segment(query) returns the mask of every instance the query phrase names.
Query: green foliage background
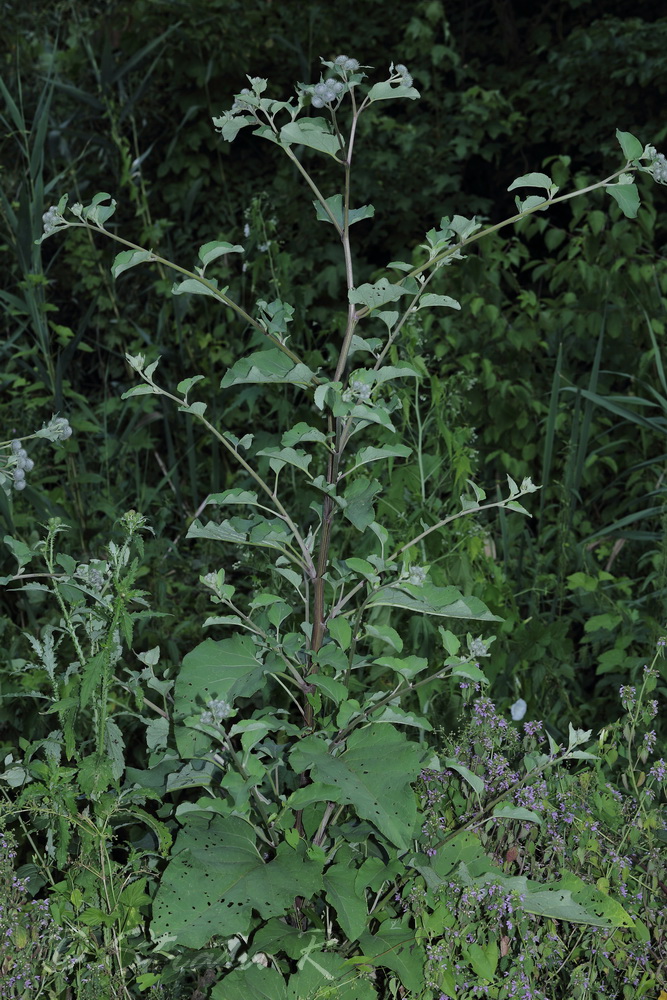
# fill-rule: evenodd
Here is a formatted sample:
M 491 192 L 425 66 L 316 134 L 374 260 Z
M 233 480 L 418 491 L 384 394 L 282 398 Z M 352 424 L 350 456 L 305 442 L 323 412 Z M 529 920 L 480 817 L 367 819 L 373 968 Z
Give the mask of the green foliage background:
M 275 94 L 318 74 L 317 53 L 350 49 L 357 39 L 373 65 L 404 58 L 425 95 L 415 108 L 393 107 L 376 134 L 362 136 L 356 177 L 358 201 L 374 200 L 378 223 L 364 225 L 361 277 L 415 246 L 425 224 L 466 208 L 496 221 L 512 209 L 506 185 L 519 171 L 545 163 L 559 182 L 585 185 L 611 156 L 617 124 L 660 146 L 664 133 L 664 19 L 646 23 L 628 5 L 560 4 L 556 8 L 480 7 L 473 17 L 468 6 L 359 4 L 236 4 L 225 1 L 182 6 L 177 3 L 48 4 L 14 10 L 3 74 L 31 129 L 28 161 L 20 132 L 9 121 L 3 139 L 3 191 L 16 216 L 4 215 L 8 281 L 4 284 L 3 425 L 20 434 L 56 411 L 67 412 L 77 433 L 54 466 L 41 466 L 20 501 L 2 511 L 6 533 L 30 537 L 35 517 L 62 514 L 74 527 L 73 547 L 95 555 L 117 513 L 132 506 L 146 513 L 158 534 L 148 547 L 150 588 L 158 608 L 178 599 L 181 613 L 168 633 L 175 664 L 187 649 L 197 617 L 198 554 L 182 542 L 184 527 L 208 492 L 233 485 L 234 471 L 186 422 L 173 422 L 152 398 L 122 406 L 119 393 L 129 385 L 124 350 L 161 354 L 165 381 L 194 369 L 214 376 L 252 342 L 236 320 L 214 314 L 205 302 L 164 297 L 170 276 L 135 270 L 116 285 L 108 275 L 111 250 L 99 245 L 93 257 L 86 233 L 38 253 L 32 246 L 51 192 L 69 189 L 79 198 L 105 187 L 119 198 L 122 225 L 177 259 L 208 239 L 243 240 L 243 226 L 250 225 L 249 267 L 227 276 L 241 303 L 278 287 L 301 315 L 315 302 L 310 329 L 294 331 L 309 344 L 313 363 L 332 354 L 338 333 L 329 318 L 343 291 L 336 246 L 312 253 L 298 179 L 274 154 L 241 135 L 232 151 L 214 135 L 209 118 L 228 105 L 246 72 L 268 76 Z M 654 344 L 664 340 L 663 192 L 646 184 L 638 227 L 576 202 L 553 217 L 524 222 L 519 238 L 504 233 L 482 244 L 465 266 L 447 271 L 447 292 L 461 297 L 464 309 L 452 319 L 434 315 L 411 330 L 413 357 L 435 357 L 441 367 L 428 397 L 405 404 L 405 434 L 421 441 L 425 476 L 412 466 L 395 475 L 390 499 L 399 522 L 418 501 L 431 510 L 470 473 L 486 486 L 530 474 L 546 488 L 532 525 L 504 520 L 433 542 L 426 555 L 446 580 L 476 594 L 506 618 L 506 645 L 497 644 L 493 664 L 500 698 L 549 692 L 540 706 L 556 728 L 565 716 L 604 723 L 610 696 L 662 624 L 665 578 L 662 483 L 664 407 L 651 393 L 660 387 Z M 291 400 L 248 392 L 239 405 L 212 394 L 208 405 L 230 430 L 292 420 Z M 34 623 L 40 607 L 7 590 L 2 602 L 13 625 Z M 14 703 L 3 703 L 8 726 L 24 723 Z M 8 659 L 15 657 L 16 631 L 7 625 L 4 634 Z M 625 419 L 600 401 L 612 398 L 627 408 Z M 651 423 L 632 423 L 635 411 Z
M 108 272 L 115 250 L 80 230 L 36 248 L 44 212 L 64 191 L 86 203 L 100 189 L 119 199 L 114 224 L 138 242 L 186 264 L 209 239 L 244 244 L 246 265 L 232 255 L 223 279 L 234 299 L 250 311 L 257 298 L 280 298 L 296 307 L 291 331 L 313 369 L 337 356 L 346 291 L 338 241 L 314 244 L 312 214 L 298 174 L 278 151 L 242 132 L 231 147 L 210 126 L 251 74 L 268 78 L 272 97 L 319 78 L 319 58 L 346 52 L 383 71 L 391 60 L 407 64 L 423 99 L 396 103 L 377 121 L 362 120 L 355 169 L 355 204 L 374 203 L 376 216 L 355 226 L 358 281 L 373 281 L 388 261 L 416 256 L 423 231 L 458 213 L 498 223 L 514 210 L 510 181 L 525 171 L 545 169 L 561 187 L 585 187 L 611 170 L 618 158 L 616 127 L 666 148 L 667 19 L 629 2 L 481 3 L 261 0 L 135 0 L 28 2 L 3 9 L 0 247 L 4 278 L 0 292 L 0 417 L 4 440 L 30 433 L 57 412 L 68 416 L 75 434 L 57 450 L 36 444 L 28 488 L 9 501 L 0 490 L 0 532 L 14 541 L 0 551 L 0 747 L 47 738 L 53 719 L 38 710 L 49 679 L 25 672 L 25 631 L 42 634 L 60 615 L 39 590 L 19 590 L 17 577 L 48 518 L 58 516 L 71 526 L 65 546 L 79 562 L 100 559 L 110 536 L 121 542 L 120 515 L 139 510 L 155 530 L 128 576 L 162 617 L 134 614 L 127 628 L 158 693 L 150 651 L 161 646 L 160 669 L 172 679 L 200 636 L 210 602 L 197 580 L 220 560 L 213 543 L 184 537 L 209 493 L 246 485 L 221 448 L 158 396 L 119 397 L 137 381 L 124 354 L 161 355 L 160 383 L 174 386 L 185 374 L 203 373 L 198 391 L 211 421 L 240 436 L 251 428 L 259 448 L 301 418 L 290 389 L 249 386 L 234 395 L 215 389 L 225 368 L 260 343 L 251 329 L 201 296 L 171 296 L 172 272 L 138 267 L 115 281 Z M 568 723 L 597 731 L 615 717 L 618 685 L 637 684 L 649 649 L 665 630 L 667 579 L 665 312 L 665 190 L 640 175 L 642 209 L 632 225 L 601 192 L 534 216 L 475 245 L 466 261 L 439 272 L 432 288 L 461 300 L 461 312 L 419 314 L 404 332 L 407 357 L 430 377 L 404 396 L 396 428 L 417 457 L 397 465 L 382 501 L 381 518 L 396 537 L 412 537 L 474 478 L 493 500 L 504 494 L 506 478 L 530 476 L 544 489 L 530 499 L 531 521 L 497 514 L 429 536 L 419 553 L 436 583 L 480 599 L 504 620 L 485 668 L 501 712 L 520 696 L 558 742 L 567 738 Z M 112 696 L 125 718 L 126 763 L 135 779 L 146 765 L 143 728 L 133 712 L 141 667 L 133 663 Z M 224 569 L 239 594 L 250 595 L 271 566 L 265 556 L 237 552 Z M 438 643 L 434 625 L 420 616 L 400 619 L 415 654 L 428 658 Z M 428 704 L 433 727 L 452 728 L 463 697 L 449 688 Z M 65 768 L 51 770 L 49 781 L 71 815 L 78 809 Z M 326 190 L 335 168 L 301 148 L 309 169 Z M 135 819 L 169 840 L 151 810 L 139 816 L 138 800 L 127 805 Z M 148 741 L 161 748 L 167 735 L 157 726 Z M 128 911 L 146 904 L 142 887 Z M 108 830 L 119 822 L 109 801 Z
M 444 214 L 476 212 L 494 222 L 512 210 L 507 184 L 519 171 L 547 166 L 558 182 L 583 186 L 610 161 L 617 126 L 661 146 L 667 70 L 663 56 L 667 19 L 638 18 L 631 4 L 451 5 L 431 0 L 415 4 L 196 3 L 154 2 L 36 4 L 12 8 L 2 78 L 19 101 L 29 139 L 7 118 L 2 141 L 5 267 L 2 366 L 2 425 L 19 434 L 56 411 L 67 412 L 77 433 L 55 466 L 42 465 L 20 501 L 1 510 L 6 533 L 30 533 L 33 518 L 58 513 L 74 525 L 73 543 L 94 555 L 110 519 L 131 506 L 147 514 L 157 531 L 148 556 L 165 570 L 150 577 L 158 607 L 178 597 L 184 612 L 169 631 L 175 662 L 187 644 L 196 607 L 197 556 L 181 540 L 185 525 L 209 491 L 231 486 L 234 474 L 220 453 L 149 398 L 124 407 L 118 397 L 129 381 L 123 351 L 161 354 L 165 380 L 196 370 L 214 376 L 253 342 L 235 319 L 215 313 L 204 300 L 165 297 L 169 275 L 137 269 L 115 284 L 108 274 L 111 251 L 80 232 L 59 246 L 32 247 L 51 194 L 68 188 L 77 198 L 105 188 L 118 197 L 121 226 L 173 258 L 189 259 L 195 246 L 214 238 L 246 243 L 248 270 L 230 265 L 229 283 L 245 305 L 277 288 L 296 307 L 294 333 L 309 345 L 313 365 L 332 354 L 338 333 L 330 318 L 344 288 L 335 243 L 313 252 L 297 177 L 271 148 L 259 150 L 243 132 L 231 151 L 209 126 L 248 72 L 268 77 L 275 95 L 318 75 L 317 53 L 362 48 L 370 64 L 405 60 L 424 96 L 416 107 L 393 107 L 375 134 L 360 136 L 355 199 L 376 204 L 376 222 L 359 225 L 361 277 L 417 246 L 420 231 Z M 616 211 L 575 202 L 548 218 L 536 217 L 481 244 L 464 266 L 448 270 L 446 292 L 462 298 L 463 310 L 452 318 L 434 314 L 410 330 L 413 356 L 436 358 L 439 370 L 428 397 L 405 404 L 405 433 L 421 440 L 426 479 L 414 468 L 402 469 L 391 485 L 396 518 L 405 518 L 417 499 L 429 509 L 470 473 L 486 486 L 528 474 L 546 487 L 532 523 L 500 521 L 437 541 L 425 554 L 446 580 L 478 595 L 508 619 L 494 662 L 500 697 L 549 691 L 545 710 L 557 726 L 564 713 L 604 722 L 608 699 L 662 623 L 666 573 L 662 479 L 665 407 L 657 364 L 664 336 L 664 194 L 644 183 L 639 225 L 630 228 Z M 290 400 L 248 392 L 239 404 L 212 393 L 208 404 L 229 430 L 291 420 Z M 9 590 L 2 599 L 7 619 L 27 625 L 37 610 Z M 4 628 L 5 655 L 14 656 L 15 631 Z M 322 181 L 329 166 L 308 163 Z

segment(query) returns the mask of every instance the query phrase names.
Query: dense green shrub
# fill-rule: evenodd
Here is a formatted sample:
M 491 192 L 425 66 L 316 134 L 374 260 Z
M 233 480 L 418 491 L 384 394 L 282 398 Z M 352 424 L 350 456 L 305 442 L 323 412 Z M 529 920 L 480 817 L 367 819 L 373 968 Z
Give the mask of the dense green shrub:
M 236 9 L 215 0 L 174 22 L 172 4 L 51 5 L 26 22 L 4 67 L 2 220 L 12 271 L 0 297 L 7 323 L 0 374 L 5 445 L 0 471 L 4 547 L 0 556 L 4 826 L 0 875 L 11 888 L 3 932 L 13 946 L 0 957 L 8 997 L 30 995 L 24 977 L 39 974 L 48 996 L 325 996 L 517 996 L 653 996 L 664 977 L 664 908 L 655 900 L 664 877 L 662 722 L 650 694 L 664 695 L 662 648 L 666 564 L 662 478 L 665 402 L 661 193 L 640 170 L 637 221 L 631 182 L 610 201 L 594 181 L 609 160 L 615 124 L 661 142 L 662 21 L 573 3 L 537 12 L 481 4 L 474 48 L 467 7 L 445 20 L 441 3 L 340 8 L 278 4 Z M 382 65 L 398 39 L 425 101 L 382 102 L 383 115 L 355 117 L 354 184 L 340 193 L 336 130 L 324 91 L 304 90 L 290 153 L 241 129 L 234 145 L 241 171 L 209 127 L 248 68 L 272 77 L 270 97 L 293 94 L 294 76 L 317 83 L 313 34 L 332 54 L 362 36 L 369 63 Z M 600 80 L 627 78 L 627 105 L 601 102 L 598 132 L 588 129 L 582 53 L 594 50 Z M 476 239 L 513 209 L 512 177 L 532 167 L 546 170 L 548 214 L 522 195 L 523 220 Z M 67 240 L 39 242 L 45 210 L 65 188 L 79 205 Z M 621 132 L 629 170 L 662 163 Z M 525 520 L 512 511 L 532 476 L 543 485 Z M 421 303 L 451 308 L 390 313 L 421 292 L 418 275 L 430 277 Z M 329 228 L 312 221 L 301 191 L 305 174 Z M 221 847 L 237 851 L 241 889 L 217 860 Z M 413 96 L 410 74 L 398 65 L 388 96 Z M 239 94 L 236 117 L 217 119 L 229 138 L 251 109 Z M 594 187 L 585 197 L 553 200 L 549 177 L 565 191 Z M 492 623 L 496 642 L 469 635 L 470 620 Z M 429 270 L 424 257 L 455 259 L 465 246 L 467 262 Z M 354 427 L 356 457 L 334 474 Z M 114 260 L 104 239 L 137 240 Z M 47 212 L 47 228 L 65 226 L 63 203 Z M 349 221 L 343 209 L 372 200 L 376 207 Z M 100 184 L 120 200 L 113 219 L 109 196 L 90 199 Z M 224 518 L 229 503 L 250 503 L 247 513 Z M 415 218 L 434 226 L 421 246 Z M 512 63 L 492 43 L 501 29 Z M 614 724 L 619 686 L 626 716 Z

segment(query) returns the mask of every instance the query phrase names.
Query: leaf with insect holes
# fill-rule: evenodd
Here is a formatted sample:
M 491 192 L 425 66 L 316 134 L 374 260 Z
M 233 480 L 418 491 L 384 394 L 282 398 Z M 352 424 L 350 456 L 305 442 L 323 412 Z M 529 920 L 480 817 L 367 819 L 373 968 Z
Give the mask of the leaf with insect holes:
M 419 298 L 416 308 L 418 310 L 425 308 L 429 308 L 442 306 L 458 310 L 462 308 L 459 302 L 451 297 L 446 295 L 431 293 L 426 293 Z
M 406 288 L 389 282 L 385 277 L 373 284 L 366 283 L 349 290 L 348 295 L 350 303 L 366 305 L 370 311 L 386 303 L 396 301 L 408 292 Z
M 383 81 L 374 84 L 370 89 L 366 98 L 370 101 L 385 100 L 389 99 L 404 98 L 412 100 L 416 100 L 420 98 L 420 92 L 413 87 L 400 83 L 392 84 L 388 81 Z
M 206 812 L 189 812 L 180 818 L 184 826 L 178 832 L 169 863 L 162 875 L 153 906 L 152 933 L 157 940 L 164 934 L 172 941 L 188 948 L 201 949 L 215 936 L 229 937 L 248 933 L 253 921 L 253 911 L 265 919 L 273 916 L 282 917 L 291 912 L 296 894 L 308 899 L 322 887 L 321 864 L 308 857 L 302 840 L 294 850 L 284 842 L 280 844 L 271 860 L 267 861 L 251 825 L 237 816 L 224 817 Z

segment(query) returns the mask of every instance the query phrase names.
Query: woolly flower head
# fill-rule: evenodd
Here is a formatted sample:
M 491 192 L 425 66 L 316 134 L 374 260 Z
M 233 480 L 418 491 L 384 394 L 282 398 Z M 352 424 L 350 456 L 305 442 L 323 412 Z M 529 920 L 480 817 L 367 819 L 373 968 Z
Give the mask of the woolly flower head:
M 645 146 L 643 154 L 640 159 L 648 162 L 649 166 L 645 168 L 653 177 L 657 183 L 667 184 L 667 159 L 663 153 L 658 153 L 655 147 L 649 144 Z
M 356 72 L 360 67 L 358 60 L 349 57 L 345 55 L 340 55 L 335 58 L 334 65 L 345 73 Z
M 482 657 L 490 655 L 488 646 L 481 637 L 473 638 L 468 643 L 471 656 L 478 657 Z
M 407 582 L 418 586 L 423 584 L 426 580 L 428 572 L 427 567 L 414 565 L 410 567 Z
M 312 99 L 312 106 L 316 108 L 321 108 L 331 104 L 340 97 L 344 89 L 344 84 L 339 80 L 329 78 L 326 80 L 322 81 L 311 89 Z
M 9 463 L 9 467 L 13 466 L 12 479 L 13 488 L 18 491 L 24 490 L 27 484 L 26 479 L 26 473 L 31 472 L 34 467 L 34 461 L 28 457 L 28 453 L 20 440 L 16 439 L 11 442 L 11 450 L 12 456 Z
M 403 64 L 398 64 L 394 65 L 392 61 L 392 63 L 389 70 L 391 78 L 400 77 L 400 83 L 407 87 L 411 87 L 413 84 L 413 76 L 408 72 L 407 67 Z
M 357 400 L 366 401 L 370 400 L 372 395 L 372 386 L 357 379 L 353 379 L 348 387 L 343 394 L 343 400 L 346 402 L 353 402 Z
M 46 424 L 37 432 L 35 436 L 48 439 L 53 442 L 64 441 L 72 436 L 73 431 L 67 418 L 54 415 L 51 419 L 48 424 Z
M 232 705 L 224 699 L 212 699 L 207 704 L 208 711 L 203 712 L 201 716 L 201 723 L 209 725 L 219 725 L 224 719 L 229 718 L 233 711 Z
M 58 229 L 67 225 L 57 206 L 50 206 L 48 210 L 42 215 L 43 228 L 43 232 L 46 237 Z
M 667 184 L 667 159 L 663 153 L 658 153 L 653 163 L 652 168 L 652 173 L 655 181 L 662 184 Z

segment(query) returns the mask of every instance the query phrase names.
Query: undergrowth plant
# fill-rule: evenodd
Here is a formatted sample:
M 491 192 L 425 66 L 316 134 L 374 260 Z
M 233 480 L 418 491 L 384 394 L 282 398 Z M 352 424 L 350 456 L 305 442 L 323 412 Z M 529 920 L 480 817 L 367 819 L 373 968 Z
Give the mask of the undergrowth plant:
M 166 709 L 144 698 L 143 686 L 164 684 L 148 673 L 123 680 L 124 649 L 131 649 L 138 564 L 116 546 L 85 582 L 76 561 L 54 554 L 60 524 L 50 524 L 44 554 L 61 624 L 31 644 L 54 687 L 51 709 L 61 724 L 56 747 L 29 748 L 76 783 L 94 847 L 108 860 L 125 811 L 140 828 L 123 863 L 80 884 L 52 887 L 60 922 L 89 926 L 114 957 L 115 974 L 132 967 L 137 989 L 175 989 L 189 953 L 208 963 L 201 981 L 214 1000 L 401 997 L 550 996 L 543 976 L 560 989 L 591 936 L 637 932 L 636 913 L 607 873 L 594 883 L 573 873 L 579 842 L 554 846 L 546 816 L 548 796 L 597 779 L 600 756 L 584 748 L 592 733 L 572 727 L 563 746 L 534 725 L 519 732 L 487 699 L 483 658 L 491 657 L 495 616 L 483 602 L 434 577 L 422 543 L 450 523 L 496 509 L 526 515 L 522 500 L 536 490 L 530 478 L 508 479 L 506 495 L 491 501 L 472 479 L 458 501 L 424 506 L 420 529 L 406 537 L 388 528 L 376 511 L 382 492 L 413 450 L 395 432 L 428 372 L 421 358 L 406 359 L 401 340 L 422 309 L 460 307 L 443 289 L 446 270 L 483 236 L 598 188 L 607 190 L 630 219 L 638 213 L 637 171 L 667 182 L 665 158 L 626 132 L 617 132 L 625 162 L 597 184 L 563 194 L 545 172 L 528 173 L 509 187 L 540 192 L 518 197 L 515 215 L 491 227 L 456 214 L 430 229 L 412 261 L 391 261 L 380 278 L 358 280 L 350 229 L 374 217 L 372 205 L 354 206 L 351 178 L 359 120 L 386 100 L 419 98 L 406 66 L 392 64 L 387 79 L 369 86 L 358 60 L 343 55 L 323 63 L 326 75 L 285 102 L 267 98 L 267 81 L 255 77 L 214 125 L 229 143 L 246 127 L 284 152 L 309 189 L 317 219 L 340 247 L 347 296 L 327 335 L 340 338 L 325 364 L 316 364 L 289 339 L 294 307 L 279 298 L 260 298 L 251 312 L 235 302 L 221 280 L 245 248 L 222 239 L 205 243 L 193 268 L 183 267 L 107 228 L 117 203 L 105 192 L 66 213 L 67 195 L 44 214 L 44 238 L 73 227 L 104 235 L 124 246 L 111 267 L 114 278 L 145 262 L 176 272 L 174 295 L 208 295 L 248 327 L 254 349 L 224 372 L 219 386 L 225 397 L 281 394 L 301 416 L 280 436 L 260 424 L 239 438 L 208 418 L 206 403 L 195 398 L 201 375 L 186 376 L 173 390 L 157 381 L 158 360 L 127 354 L 127 365 L 141 380 L 123 396 L 157 395 L 193 419 L 224 449 L 237 470 L 234 488 L 210 494 L 188 527 L 188 539 L 228 546 L 200 581 L 214 608 L 202 626 L 212 634 L 184 656 Z M 471 719 L 459 742 L 435 732 L 428 715 L 435 697 L 460 695 L 473 694 Z M 138 700 L 147 743 L 144 765 L 126 769 L 121 722 L 123 688 Z M 7 771 L 21 817 L 52 794 L 53 783 L 13 759 Z M 77 826 L 79 805 L 63 798 L 47 844 L 61 868 Z M 419 656 L 413 623 L 421 615 L 435 620 L 441 646 L 437 657 Z M 149 888 L 153 972 L 131 942 Z M 157 883 L 155 863 L 141 867 L 141 850 L 165 851 L 171 834 L 174 845 Z M 259 551 L 268 575 L 257 587 L 248 580 Z M 72 646 L 63 646 L 64 670 L 50 674 L 60 633 Z M 131 538 L 146 522 L 132 511 L 123 520 Z M 326 157 L 327 172 L 310 168 L 313 152 Z M 143 659 L 155 667 L 158 650 Z M 79 723 L 88 738 L 74 739 Z

